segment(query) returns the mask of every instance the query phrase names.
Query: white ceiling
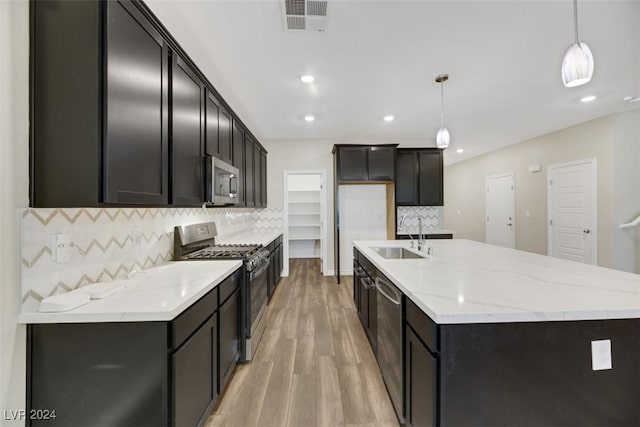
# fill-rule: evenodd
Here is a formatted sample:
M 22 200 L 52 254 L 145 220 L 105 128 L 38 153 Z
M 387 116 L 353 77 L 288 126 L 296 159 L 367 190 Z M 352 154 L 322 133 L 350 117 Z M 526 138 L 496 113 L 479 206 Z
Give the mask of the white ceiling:
M 472 156 L 611 113 L 640 108 L 621 101 L 624 96 L 640 96 L 640 0 L 582 0 L 578 2 L 580 39 L 589 44 L 596 61 L 593 81 L 572 90 L 561 85 L 560 66 L 565 51 L 573 41 L 573 12 L 571 0 L 436 1 L 360 0 L 328 0 L 328 32 L 314 34 L 286 32 L 283 26 L 283 7 L 279 0 L 180 1 L 174 0 L 146 0 L 150 7 L 259 139 L 332 140 L 339 142 L 397 142 L 405 146 L 433 146 L 440 119 L 440 86 L 433 81 L 438 74 L 447 72 L 451 79 L 444 85 L 445 123 L 452 135 L 452 145 L 445 153 L 446 165 Z M 317 80 L 310 86 L 298 80 L 302 74 L 313 74 Z M 587 105 L 579 102 L 581 96 L 595 94 L 599 99 Z M 386 114 L 395 114 L 396 120 L 387 124 L 381 118 Z M 317 116 L 313 124 L 303 121 L 306 114 Z M 459 146 L 466 150 L 462 155 L 454 153 Z

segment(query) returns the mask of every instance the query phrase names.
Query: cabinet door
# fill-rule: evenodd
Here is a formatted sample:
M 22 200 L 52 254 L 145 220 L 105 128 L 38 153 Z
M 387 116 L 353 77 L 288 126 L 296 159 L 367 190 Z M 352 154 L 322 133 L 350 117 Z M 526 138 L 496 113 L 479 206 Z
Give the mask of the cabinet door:
M 367 307 L 368 311 L 368 315 L 367 334 L 369 338 L 370 343 L 373 350 L 374 354 L 377 354 L 377 291 L 374 284 L 374 279 L 369 278 L 369 286 L 367 290 L 368 305 Z
M 254 146 L 253 139 L 249 136 L 245 136 L 245 165 L 244 169 L 245 173 L 245 203 L 247 207 L 255 207 L 254 179 Z
M 218 157 L 224 161 L 232 164 L 232 116 L 224 106 L 220 105 L 219 118 L 219 144 Z
M 369 147 L 365 146 L 361 147 L 338 147 L 338 179 L 341 181 L 363 181 L 368 179 L 368 175 L 367 171 L 368 167 L 367 163 L 368 151 Z
M 415 334 L 411 328 L 406 327 L 405 356 L 405 414 L 407 426 L 437 426 L 437 386 L 438 364 L 437 360 Z
M 233 124 L 233 141 L 232 154 L 233 160 L 232 164 L 239 169 L 238 186 L 238 206 L 245 206 L 244 175 L 244 155 L 245 133 L 239 122 L 234 119 Z
M 418 190 L 418 167 L 417 152 L 413 151 L 406 151 L 398 150 L 396 161 L 396 177 L 395 184 L 396 204 L 400 206 L 415 206 L 419 205 Z
M 262 163 L 261 156 L 262 152 L 257 143 L 254 146 L 254 191 L 255 207 L 259 208 L 262 207 L 262 169 Z
M 369 148 L 368 159 L 368 180 L 391 181 L 395 179 L 395 163 L 396 147 L 377 147 L 373 146 Z
M 202 142 L 204 135 L 202 124 L 203 85 L 195 73 L 181 57 L 175 56 L 173 61 L 172 82 L 172 137 L 171 141 L 172 171 L 171 197 L 173 205 L 200 206 L 204 200 L 203 186 L 204 182 L 202 173 L 203 165 Z
M 177 350 L 171 357 L 173 392 L 172 406 L 173 426 L 196 426 L 214 402 L 217 396 L 216 344 L 217 334 L 217 314 L 214 314 L 196 331 L 194 335 Z
M 442 151 L 438 149 L 428 150 L 420 151 L 418 155 L 419 161 L 419 201 L 421 206 L 443 206 L 443 164 Z
M 106 76 L 105 83 L 106 105 L 106 130 L 103 157 L 103 201 L 107 203 L 130 204 L 169 204 L 168 173 L 168 75 L 169 68 L 167 43 L 156 30 L 130 2 L 107 1 L 106 40 Z
M 219 150 L 219 118 L 220 104 L 216 97 L 208 89 L 206 92 L 205 105 L 206 117 L 205 140 L 205 154 L 209 156 L 217 157 Z
M 267 155 L 265 151 L 261 151 L 261 157 L 260 155 L 261 161 L 261 196 L 262 194 L 261 201 L 261 207 L 266 208 L 267 206 Z
M 369 279 L 365 276 L 361 276 L 359 280 L 359 309 L 359 313 L 360 319 L 366 332 L 368 328 L 369 320 L 369 301 L 368 294 L 369 292 L 368 287 L 368 283 Z
M 219 310 L 219 338 L 218 342 L 219 352 L 219 381 L 218 392 L 222 393 L 239 359 L 240 353 L 240 301 L 239 296 L 240 292 L 238 288 L 223 304 Z

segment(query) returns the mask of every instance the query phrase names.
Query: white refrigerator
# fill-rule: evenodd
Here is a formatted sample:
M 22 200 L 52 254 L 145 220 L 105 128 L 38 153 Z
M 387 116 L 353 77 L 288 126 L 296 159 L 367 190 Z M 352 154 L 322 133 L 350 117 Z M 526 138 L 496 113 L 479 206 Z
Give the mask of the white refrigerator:
M 386 185 L 382 184 L 373 185 L 340 185 L 338 189 L 339 193 L 340 253 L 340 275 L 351 275 L 353 271 L 353 240 L 387 240 L 387 194 Z

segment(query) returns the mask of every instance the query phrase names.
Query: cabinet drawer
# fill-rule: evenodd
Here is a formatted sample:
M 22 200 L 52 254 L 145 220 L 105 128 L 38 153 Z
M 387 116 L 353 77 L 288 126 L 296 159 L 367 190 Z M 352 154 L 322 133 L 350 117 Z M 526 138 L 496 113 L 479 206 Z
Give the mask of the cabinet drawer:
M 243 268 L 239 268 L 222 282 L 218 285 L 219 293 L 219 302 L 221 306 L 227 298 L 239 287 L 240 283 L 240 276 L 243 272 Z
M 408 298 L 406 298 L 406 321 L 415 332 L 420 339 L 428 346 L 431 352 L 436 353 L 439 351 L 438 326 L 414 303 Z
M 171 348 L 176 349 L 208 318 L 218 309 L 218 288 L 216 287 L 210 291 L 175 319 L 171 323 Z
M 376 273 L 377 271 L 375 267 L 364 255 L 360 254 L 359 253 L 358 260 L 361 266 L 370 277 L 370 278 L 374 279 L 376 277 Z

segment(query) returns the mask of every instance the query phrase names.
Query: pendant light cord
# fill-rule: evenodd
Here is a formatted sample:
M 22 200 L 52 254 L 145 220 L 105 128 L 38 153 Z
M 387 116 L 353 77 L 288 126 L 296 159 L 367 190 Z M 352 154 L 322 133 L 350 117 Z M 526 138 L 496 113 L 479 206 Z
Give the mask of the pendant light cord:
M 443 81 L 440 82 L 441 86 L 441 127 L 444 127 L 444 106 L 443 87 Z
M 575 43 L 578 44 L 579 43 L 578 32 L 578 19 L 577 4 L 577 0 L 575 0 L 573 1 L 574 5 L 574 23 L 575 39 Z

